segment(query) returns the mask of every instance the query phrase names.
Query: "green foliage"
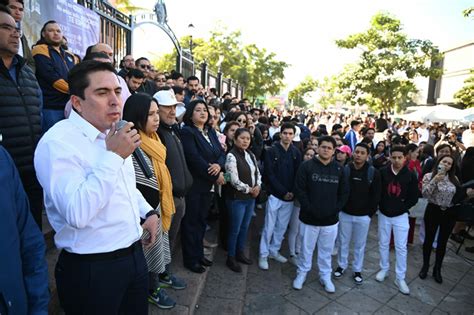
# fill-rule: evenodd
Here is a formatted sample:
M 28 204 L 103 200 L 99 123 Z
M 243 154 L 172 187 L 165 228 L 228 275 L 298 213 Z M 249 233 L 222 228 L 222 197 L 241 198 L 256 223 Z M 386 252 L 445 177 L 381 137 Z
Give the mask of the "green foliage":
M 115 7 L 121 12 L 127 14 L 133 14 L 138 11 L 150 11 L 150 10 L 145 8 L 136 6 L 134 5 L 132 0 L 115 0 Z
M 297 85 L 294 89 L 289 92 L 288 97 L 293 106 L 300 107 L 306 107 L 309 105 L 304 99 L 306 95 L 310 92 L 315 92 L 319 86 L 319 82 L 309 76 L 307 76 L 304 80 Z
M 442 56 L 429 40 L 409 39 L 402 31 L 401 21 L 385 13 L 378 13 L 371 19 L 371 26 L 367 31 L 351 35 L 347 39 L 337 40 L 336 44 L 341 48 L 352 49 L 359 48 L 362 52 L 359 60 L 356 64 L 346 67 L 339 77 L 339 88 L 344 91 L 344 99 L 352 104 L 367 105 L 375 110 L 387 112 L 393 110 L 398 110 L 412 101 L 417 92 L 413 79 L 418 76 L 437 78 L 442 74 L 442 69 L 430 66 L 441 60 Z
M 285 62 L 277 60 L 275 54 L 259 47 L 255 44 L 245 45 L 242 43 L 240 31 L 229 31 L 225 26 L 219 25 L 211 33 L 210 39 L 206 41 L 201 38 L 193 38 L 193 45 L 192 49 L 195 62 L 196 65 L 206 62 L 210 71 L 216 74 L 220 69 L 225 77 L 229 77 L 245 87 L 245 91 L 246 97 L 254 101 L 259 96 L 263 96 L 267 94 L 277 94 L 283 88 L 284 70 L 290 65 Z M 158 60 L 154 60 L 153 63 L 160 71 L 169 71 L 175 67 L 176 57 L 176 51 L 165 55 Z M 190 37 L 186 36 L 179 39 L 183 49 L 189 49 L 190 43 Z
M 344 101 L 345 99 L 343 92 L 339 87 L 339 81 L 337 76 L 331 76 L 329 77 L 324 77 L 323 81 L 320 84 L 318 91 L 319 99 L 318 97 L 317 103 L 323 108 L 327 108 L 335 105 Z
M 472 69 L 471 72 L 471 76 L 464 81 L 464 86 L 457 92 L 456 92 L 454 96 L 456 101 L 457 102 L 464 105 L 464 107 L 474 107 L 474 69 Z
M 469 17 L 474 14 L 474 7 L 470 7 L 464 10 L 463 11 L 463 16 L 465 17 Z

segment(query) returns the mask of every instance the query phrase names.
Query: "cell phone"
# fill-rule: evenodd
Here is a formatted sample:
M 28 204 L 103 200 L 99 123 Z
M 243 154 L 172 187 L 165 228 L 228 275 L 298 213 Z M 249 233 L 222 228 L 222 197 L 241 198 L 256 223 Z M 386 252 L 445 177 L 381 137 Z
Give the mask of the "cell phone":
M 445 171 L 445 166 L 441 164 L 439 165 L 438 166 L 438 173 L 442 173 L 444 174 L 446 170 Z

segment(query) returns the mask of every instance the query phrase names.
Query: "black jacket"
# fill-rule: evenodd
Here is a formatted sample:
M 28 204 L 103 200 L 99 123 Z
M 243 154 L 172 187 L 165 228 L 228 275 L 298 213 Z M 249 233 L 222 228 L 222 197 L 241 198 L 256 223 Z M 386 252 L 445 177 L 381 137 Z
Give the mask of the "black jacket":
M 300 152 L 292 143 L 286 151 L 279 142 L 273 145 L 272 147 L 265 151 L 264 158 L 264 175 L 267 187 L 267 192 L 271 194 L 279 199 L 283 200 L 283 197 L 289 192 L 294 192 L 294 184 L 296 175 L 302 159 Z
M 345 177 L 343 169 L 337 162 L 333 161 L 325 165 L 316 157 L 308 161 L 303 162 L 297 173 L 295 188 L 295 194 L 301 205 L 300 215 L 299 218 L 303 223 L 316 226 L 328 226 L 338 223 L 338 214 L 345 204 L 349 194 L 349 186 Z
M 381 188 L 381 180 L 379 171 L 374 168 L 373 178 L 369 184 L 368 171 L 371 166 L 367 163 L 359 170 L 355 168 L 353 163 L 350 163 L 346 166 L 350 169 L 348 181 L 350 186 L 350 193 L 346 204 L 343 209 L 345 213 L 356 216 L 362 216 L 369 215 L 370 217 L 377 211 L 377 207 L 380 200 Z
M 18 62 L 16 69 L 17 82 L 14 82 L 9 73 L 2 60 L 0 58 L 0 133 L 2 136 L 2 144 L 11 155 L 19 172 L 24 185 L 29 187 L 28 183 L 32 181 L 36 182 L 36 178 L 33 161 L 34 153 L 37 144 L 41 136 L 41 91 L 35 76 L 30 68 L 26 64 L 26 60 L 18 55 L 16 56 Z
M 394 217 L 409 212 L 409 209 L 417 203 L 419 194 L 418 181 L 415 173 L 411 172 L 405 165 L 396 176 L 393 172 L 391 165 L 390 165 L 380 170 L 382 190 L 380 203 L 379 206 L 381 213 L 388 217 Z
M 184 197 L 191 187 L 193 182 L 193 178 L 187 166 L 183 148 L 178 132 L 177 125 L 171 126 L 165 124 L 161 121 L 158 131 L 160 138 L 167 150 L 166 164 L 169 170 L 171 176 L 173 187 L 173 195 L 176 197 Z

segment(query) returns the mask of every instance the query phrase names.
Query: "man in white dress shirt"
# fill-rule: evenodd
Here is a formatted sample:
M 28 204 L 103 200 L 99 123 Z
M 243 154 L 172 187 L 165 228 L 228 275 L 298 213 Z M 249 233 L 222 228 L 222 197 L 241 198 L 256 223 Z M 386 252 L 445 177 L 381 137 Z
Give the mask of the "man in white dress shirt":
M 55 242 L 57 247 L 62 250 L 55 268 L 56 282 L 61 305 L 67 314 L 147 314 L 148 274 L 140 240 L 143 229 L 148 230 L 152 236 L 146 243 L 153 243 L 157 232 L 158 217 L 136 188 L 134 169 L 130 155 L 140 144 L 140 138 L 132 123 L 128 123 L 118 131 L 116 125 L 122 114 L 121 88 L 112 64 L 95 61 L 86 61 L 72 68 L 68 78 L 73 108 L 70 117 L 57 123 L 41 139 L 36 150 L 34 163 L 38 178 L 44 190 L 46 213 L 55 233 Z

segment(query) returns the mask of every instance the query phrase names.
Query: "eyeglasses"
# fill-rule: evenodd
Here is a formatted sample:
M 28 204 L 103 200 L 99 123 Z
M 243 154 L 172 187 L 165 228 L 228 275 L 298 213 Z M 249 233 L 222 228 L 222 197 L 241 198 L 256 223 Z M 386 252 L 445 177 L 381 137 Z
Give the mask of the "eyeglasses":
M 2 29 L 7 31 L 11 33 L 14 33 L 21 34 L 21 29 L 15 26 L 13 26 L 9 24 L 0 24 L 0 29 Z
M 168 80 L 164 79 L 156 79 L 157 82 L 165 82 Z
M 241 119 L 237 119 L 237 122 L 242 123 L 246 123 L 247 121 L 248 120 Z
M 151 66 L 149 65 L 145 65 L 141 64 L 143 65 L 138 66 L 143 69 L 147 69 L 150 70 L 151 68 Z

